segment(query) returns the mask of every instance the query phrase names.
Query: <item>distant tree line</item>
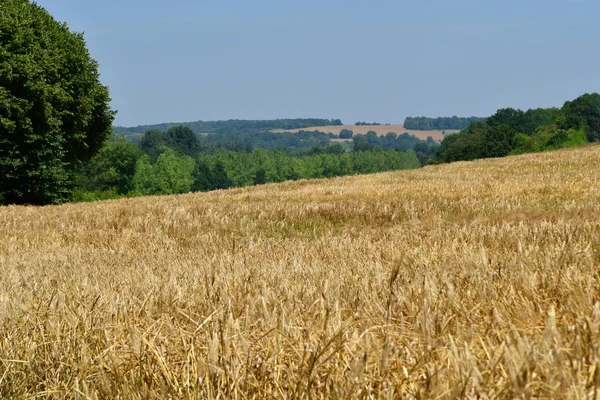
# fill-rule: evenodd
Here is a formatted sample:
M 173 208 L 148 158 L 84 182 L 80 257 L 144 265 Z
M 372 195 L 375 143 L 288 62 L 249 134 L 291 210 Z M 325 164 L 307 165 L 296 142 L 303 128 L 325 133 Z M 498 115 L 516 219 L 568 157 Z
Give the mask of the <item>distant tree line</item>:
M 318 142 L 309 147 L 271 149 L 244 147 L 243 142 L 206 139 L 212 136 L 223 139 L 224 135 L 215 134 L 199 136 L 186 126 L 174 126 L 165 131 L 151 130 L 146 132 L 138 144 L 126 140 L 121 136 L 113 136 L 93 158 L 80 169 L 72 198 L 76 201 L 84 201 L 140 195 L 185 193 L 192 191 L 203 191 L 298 179 L 322 178 L 420 167 L 422 162 L 415 151 L 398 148 L 387 148 L 367 142 L 368 148 L 356 143 L 353 149 L 344 144 L 322 145 Z M 306 138 L 314 139 L 315 132 L 306 132 Z M 244 138 L 236 135 L 236 140 Z
M 201 135 L 198 137 L 200 144 L 205 150 L 212 151 L 220 150 L 243 151 L 249 152 L 258 148 L 267 150 L 280 149 L 294 150 L 310 148 L 316 145 L 321 146 L 329 146 L 331 143 L 331 139 L 339 137 L 337 135 L 316 131 L 301 130 L 296 133 L 286 132 L 251 132 L 247 133 L 235 132 L 218 133 L 206 135 Z
M 114 127 L 114 134 L 127 136 L 128 135 L 144 133 L 151 130 L 166 131 L 175 126 L 183 126 L 189 128 L 195 133 L 244 133 L 257 132 L 281 129 L 282 130 L 290 130 L 301 129 L 319 126 L 342 125 L 342 121 L 338 119 L 328 119 L 306 118 L 304 119 L 286 119 L 264 120 L 238 120 L 216 121 L 199 121 L 183 123 L 165 123 L 153 125 L 147 125 L 132 127 Z
M 354 124 L 357 126 L 376 126 L 387 125 L 391 125 L 389 124 L 383 124 L 375 122 L 370 122 L 372 123 L 367 122 L 363 122 L 359 121 Z
M 201 135 L 196 135 L 188 128 L 181 126 L 175 126 L 166 131 L 151 130 L 146 132 L 138 141 L 139 147 L 155 159 L 162 147 L 171 147 L 185 154 L 192 155 L 200 152 L 233 151 L 251 152 L 256 149 L 275 150 L 282 150 L 294 155 L 303 155 L 311 152 L 316 147 L 325 147 L 332 146 L 332 139 L 352 139 L 354 147 L 358 143 L 365 142 L 383 149 L 398 149 L 413 150 L 416 145 L 425 146 L 434 150 L 439 145 L 430 138 L 425 142 L 412 135 L 405 133 L 400 135 L 391 132 L 384 136 L 379 137 L 376 132 L 370 131 L 365 135 L 358 134 L 354 135 L 353 131 L 344 128 L 339 135 L 317 131 L 301 130 L 295 133 L 287 132 L 260 132 L 242 133 L 238 132 Z M 178 146 L 172 142 L 174 133 L 180 134 L 183 129 L 187 132 L 186 140 Z
M 450 135 L 445 138 L 437 151 L 436 160 L 440 162 L 448 162 L 493 157 L 501 157 L 513 154 L 517 154 L 577 146 L 590 142 L 600 141 L 600 94 L 595 93 L 583 95 L 572 101 L 567 101 L 562 108 L 532 109 L 525 111 L 509 108 L 499 110 L 492 116 L 482 121 L 472 123 L 458 134 Z
M 466 117 L 468 118 L 454 116 L 452 117 L 441 117 L 437 118 L 419 117 L 407 117 L 404 122 L 404 128 L 411 130 L 461 130 L 466 128 L 471 123 L 480 121 L 485 119 L 478 117 Z
M 369 131 L 364 135 L 358 134 L 353 136 L 354 150 L 366 150 L 371 151 L 377 148 L 388 149 L 396 149 L 413 150 L 417 156 L 422 165 L 426 164 L 429 160 L 435 156 L 439 145 L 432 137 L 428 137 L 426 142 L 406 132 L 399 135 L 394 132 L 390 132 L 383 136 L 379 136 L 373 131 Z

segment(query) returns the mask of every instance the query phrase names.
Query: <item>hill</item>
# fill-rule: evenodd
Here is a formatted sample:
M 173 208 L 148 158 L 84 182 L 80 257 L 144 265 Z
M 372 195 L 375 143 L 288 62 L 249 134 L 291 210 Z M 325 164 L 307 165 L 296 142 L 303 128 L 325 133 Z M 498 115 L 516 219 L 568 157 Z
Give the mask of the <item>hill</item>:
M 144 133 L 150 130 L 166 131 L 170 128 L 177 126 L 184 126 L 191 129 L 195 134 L 222 133 L 251 132 L 267 131 L 274 129 L 300 129 L 327 124 L 335 125 L 343 123 L 338 119 L 300 118 L 296 119 L 253 120 L 237 120 L 237 119 L 218 121 L 200 121 L 176 123 L 164 123 L 152 125 L 142 125 L 134 127 L 114 127 L 114 134 L 140 136 Z
M 468 161 L 481 158 L 498 157 L 570 147 L 576 147 L 592 142 L 600 142 L 600 93 L 586 93 L 571 101 L 566 101 L 561 108 L 554 107 L 523 110 L 508 108 L 501 109 L 485 120 L 474 122 L 469 125 L 457 135 L 448 135 L 441 143 L 436 156 L 438 162 Z
M 0 207 L 0 324 L 0 398 L 42 397 L 141 398 L 455 398 L 464 396 L 490 398 L 588 398 L 599 394 L 600 294 L 600 146 L 592 145 L 582 148 L 428 167 L 422 169 L 315 181 L 299 181 L 215 192 L 44 207 Z
M 444 136 L 444 132 L 447 134 L 460 132 L 456 130 L 441 131 L 443 130 L 415 130 L 405 129 L 403 124 L 392 124 L 390 125 L 339 125 L 319 126 L 311 127 L 310 130 L 315 130 L 327 133 L 331 133 L 337 135 L 343 130 L 346 129 L 350 130 L 355 134 L 365 134 L 370 131 L 374 131 L 380 136 L 384 136 L 390 132 L 394 132 L 399 135 L 407 132 L 422 140 L 425 140 L 430 137 L 437 141 L 443 140 Z M 279 132 L 286 131 L 296 133 L 303 129 L 286 130 L 280 129 L 274 131 Z

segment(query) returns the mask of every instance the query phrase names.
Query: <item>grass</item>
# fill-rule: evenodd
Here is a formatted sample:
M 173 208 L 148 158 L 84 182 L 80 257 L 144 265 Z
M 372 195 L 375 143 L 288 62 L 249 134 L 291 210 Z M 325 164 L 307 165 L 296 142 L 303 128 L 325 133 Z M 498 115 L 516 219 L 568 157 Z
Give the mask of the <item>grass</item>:
M 431 167 L 415 170 L 314 181 L 303 181 L 188 195 L 139 198 L 46 207 L 0 207 L 0 398 L 424 398 L 600 398 L 600 145 L 581 148 Z

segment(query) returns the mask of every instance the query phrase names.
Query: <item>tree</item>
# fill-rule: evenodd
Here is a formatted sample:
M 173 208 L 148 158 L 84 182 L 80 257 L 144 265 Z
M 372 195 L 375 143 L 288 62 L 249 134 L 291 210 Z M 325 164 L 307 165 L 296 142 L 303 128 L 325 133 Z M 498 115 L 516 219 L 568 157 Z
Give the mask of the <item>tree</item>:
M 214 157 L 208 155 L 204 155 L 199 158 L 194 174 L 195 179 L 194 182 L 193 187 L 195 191 L 206 191 L 220 189 L 227 189 L 234 186 L 228 175 L 223 162 L 218 156 Z
M 145 155 L 140 158 L 136 165 L 136 172 L 133 179 L 134 186 L 136 190 L 143 194 L 170 194 L 185 193 L 191 191 L 194 181 L 195 162 L 191 157 L 183 155 L 179 157 L 173 149 L 168 149 L 160 155 L 154 165 L 151 164 L 149 156 Z
M 348 139 L 352 138 L 353 134 L 353 131 L 348 129 L 342 129 L 339 134 L 339 138 L 342 139 Z
M 584 121 L 587 126 L 586 129 L 587 139 L 591 142 L 600 140 L 600 94 L 596 93 L 585 94 L 570 102 L 566 103 L 563 109 L 567 115 L 567 120 L 574 121 L 567 128 L 579 128 L 580 123 Z
M 192 157 L 196 157 L 201 152 L 201 144 L 197 136 L 190 128 L 181 125 L 171 127 L 165 132 L 157 130 L 150 130 L 145 133 L 140 142 L 140 148 L 150 155 L 153 160 L 156 160 L 166 149 L 170 148 L 177 151 L 178 153 Z
M 494 126 L 484 132 L 484 142 L 485 144 L 480 155 L 479 156 L 487 158 L 492 157 L 503 157 L 509 154 L 516 146 L 518 142 L 516 137 L 517 133 L 512 127 L 506 124 Z
M 374 131 L 368 131 L 365 136 L 366 139 L 368 143 L 377 144 L 379 143 L 379 138 L 376 132 Z
M 169 194 L 186 193 L 191 191 L 194 181 L 194 176 L 195 162 L 191 157 L 184 155 L 179 156 L 173 150 L 169 149 L 159 156 L 154 167 L 154 178 L 157 183 L 159 193 L 164 194 Z
M 139 144 L 140 148 L 152 158 L 150 159 L 156 160 L 160 154 L 162 152 L 166 149 L 165 145 L 167 141 L 167 133 L 162 131 L 153 129 L 145 132 Z
M 390 141 L 393 141 L 397 139 L 398 138 L 398 134 L 394 132 L 388 132 L 385 137 L 387 139 Z
M 59 23 L 40 6 L 27 0 L 1 0 L 0 5 L 0 193 L 4 203 L 35 204 L 57 203 L 67 199 L 73 182 L 75 169 L 96 154 L 111 133 L 115 112 L 110 109 L 108 89 L 100 83 L 97 63 L 89 54 L 82 34 L 70 32 L 66 24 Z
M 114 188 L 118 194 L 125 194 L 132 189 L 131 181 L 134 175 L 137 161 L 141 156 L 142 152 L 135 144 L 125 141 L 123 137 L 117 137 L 108 141 L 92 159 L 86 164 L 80 177 L 80 186 L 87 190 L 94 191 L 107 191 Z
M 133 183 L 134 189 L 140 193 L 145 195 L 149 194 L 153 194 L 157 192 L 156 186 L 154 183 L 153 164 L 152 166 L 150 156 L 145 154 L 141 157 L 140 157 L 136 163 L 135 172 L 133 179 Z
M 222 161 L 218 160 L 215 166 L 212 171 L 211 180 L 211 190 L 218 189 L 227 189 L 232 187 L 232 183 L 228 176 Z
M 196 135 L 190 128 L 183 126 L 177 126 L 170 128 L 167 132 L 168 141 L 167 145 L 181 153 L 195 158 L 201 150 L 200 143 Z

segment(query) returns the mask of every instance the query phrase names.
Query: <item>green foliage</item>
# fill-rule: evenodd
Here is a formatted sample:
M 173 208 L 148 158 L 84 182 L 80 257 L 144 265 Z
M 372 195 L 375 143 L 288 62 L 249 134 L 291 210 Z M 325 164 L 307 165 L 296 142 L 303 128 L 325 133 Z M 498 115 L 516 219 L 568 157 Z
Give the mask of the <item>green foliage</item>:
M 99 151 L 83 168 L 77 180 L 77 186 L 81 189 L 87 191 L 110 191 L 114 189 L 116 193 L 122 195 L 127 193 L 134 188 L 131 183 L 134 175 L 137 161 L 143 153 L 137 146 L 125 140 L 121 137 L 110 139 Z
M 352 138 L 353 134 L 353 131 L 348 129 L 342 129 L 339 134 L 339 138 L 342 139 L 348 139 Z
M 565 103 L 563 107 L 563 112 L 567 117 L 563 119 L 564 123 L 560 127 L 564 129 L 579 129 L 582 125 L 585 126 L 587 140 L 591 142 L 600 140 L 600 94 L 596 93 L 585 94 L 570 102 Z
M 74 202 L 91 202 L 108 200 L 117 199 L 125 197 L 130 198 L 142 196 L 142 193 L 132 190 L 126 194 L 122 194 L 117 192 L 116 188 L 114 188 L 104 191 L 88 191 L 77 189 L 73 191 L 70 200 Z
M 519 143 L 516 149 L 511 152 L 511 154 L 520 154 L 534 152 L 538 152 L 563 148 L 580 146 L 588 142 L 585 128 L 577 129 L 557 129 L 556 126 L 545 126 L 539 128 L 533 136 L 519 135 L 518 139 Z
M 221 153 L 215 157 L 205 154 L 199 158 L 196 169 L 194 172 L 194 180 L 193 187 L 195 191 L 205 191 L 225 189 L 235 186 L 229 176 L 223 159 L 229 154 L 225 153 Z M 242 187 L 246 185 L 238 185 Z M 244 164 L 238 164 L 241 166 Z
M 393 132 L 389 132 L 384 136 L 377 136 L 376 132 L 371 131 L 364 135 L 355 135 L 353 139 L 355 151 L 377 151 L 377 149 L 395 149 L 414 150 L 421 164 L 424 165 L 435 155 L 439 145 L 430 137 L 424 141 L 406 132 L 400 135 Z
M 357 126 L 379 126 L 383 124 L 375 122 L 368 123 L 370 122 L 358 121 L 354 124 Z
M 450 162 L 464 160 L 471 160 L 483 157 L 483 150 L 485 146 L 485 138 L 487 135 L 488 125 L 483 122 L 478 122 L 472 124 L 466 129 L 459 134 L 449 135 L 444 138 L 438 150 L 438 158 L 443 162 Z
M 466 128 L 471 123 L 484 120 L 484 118 L 474 117 L 463 118 L 461 117 L 454 116 L 452 117 L 429 118 L 427 117 L 407 117 L 404 122 L 404 128 L 412 130 L 461 130 Z
M 502 124 L 488 127 L 483 134 L 484 138 L 485 146 L 483 146 L 483 151 L 481 155 L 483 158 L 498 157 L 503 157 L 509 154 L 514 149 L 516 142 L 516 130 L 508 124 Z
M 167 137 L 166 133 L 158 130 L 149 130 L 145 132 L 139 143 L 139 147 L 147 154 L 153 159 L 156 160 L 162 151 L 166 150 L 165 142 L 167 141 Z
M 306 131 L 302 130 L 296 133 L 286 132 L 272 132 L 230 133 L 210 134 L 199 137 L 203 147 L 212 152 L 220 150 L 241 151 L 251 152 L 255 149 L 263 149 L 267 150 L 282 149 L 294 150 L 299 149 L 306 149 L 315 146 L 327 146 L 331 143 L 329 135 L 319 131 Z
M 509 108 L 498 110 L 495 114 L 484 121 L 471 124 L 459 134 L 447 136 L 443 141 L 437 153 L 438 160 L 442 162 L 448 162 L 490 157 L 502 157 L 507 155 L 549 150 L 580 145 L 590 141 L 600 140 L 600 95 L 595 93 L 584 95 L 570 102 L 566 102 L 560 110 L 556 108 L 542 109 L 531 109 L 526 112 Z
M 171 128 L 166 132 L 167 136 L 167 145 L 180 153 L 193 157 L 197 156 L 201 149 L 200 141 L 194 132 L 190 128 L 182 126 L 176 126 Z
M 91 158 L 100 148 L 110 134 L 114 113 L 109 106 L 109 91 L 99 82 L 98 65 L 88 54 L 82 34 L 70 32 L 66 24 L 57 23 L 41 6 L 26 0 L 3 0 L 0 5 L 0 193 L 3 197 L 2 203 L 22 203 L 35 204 L 58 203 L 70 197 L 70 188 L 77 166 Z
M 211 190 L 232 187 L 240 187 L 288 180 L 322 178 L 348 175 L 360 173 L 371 173 L 392 170 L 417 168 L 421 165 L 414 152 L 399 150 L 380 150 L 376 152 L 328 153 L 326 152 L 299 157 L 293 157 L 282 151 L 272 151 L 258 150 L 250 154 L 242 152 L 219 152 L 211 154 L 205 153 L 199 157 L 196 172 L 195 190 Z
M 172 149 L 181 154 L 187 155 L 191 157 L 196 157 L 202 149 L 201 143 L 195 133 L 189 128 L 182 126 L 175 126 L 170 128 L 165 132 L 154 130 L 147 131 L 142 138 L 140 142 L 140 148 L 145 152 L 151 156 L 152 160 L 156 160 L 160 155 L 168 149 Z
M 502 125 L 509 127 L 516 132 L 532 135 L 539 126 L 552 123 L 559 114 L 559 110 L 555 108 L 545 109 L 531 109 L 525 112 L 510 108 L 507 108 L 496 111 L 498 112 L 484 121 L 491 127 Z
M 156 163 L 152 164 L 149 155 L 144 155 L 137 161 L 136 166 L 135 174 L 133 178 L 133 186 L 135 190 L 142 194 L 148 195 L 157 194 L 172 194 L 185 193 L 191 191 L 194 183 L 194 178 L 195 162 L 191 157 L 184 155 L 178 155 L 173 149 L 168 149 L 158 157 Z
M 120 139 L 108 142 L 98 155 L 87 165 L 81 179 L 90 185 L 82 185 L 71 195 L 74 201 L 93 201 L 101 199 L 111 199 L 124 195 L 126 187 L 128 196 L 183 193 L 191 191 L 205 191 L 300 179 L 322 178 L 402 169 L 417 168 L 421 165 L 418 156 L 412 151 L 398 150 L 385 150 L 366 142 L 363 144 L 374 147 L 373 151 L 360 151 L 348 152 L 343 145 L 335 145 L 327 147 L 315 146 L 304 154 L 293 155 L 283 150 L 228 151 L 202 152 L 195 160 L 167 146 L 154 162 L 150 155 L 137 151 L 132 151 L 131 144 Z M 135 166 L 133 176 L 128 175 L 129 167 L 133 162 Z

